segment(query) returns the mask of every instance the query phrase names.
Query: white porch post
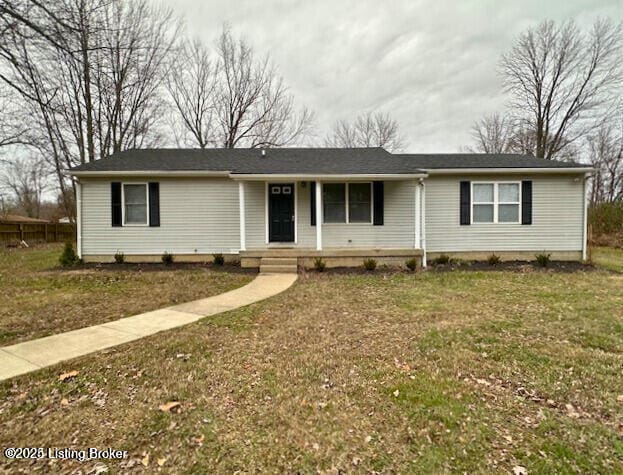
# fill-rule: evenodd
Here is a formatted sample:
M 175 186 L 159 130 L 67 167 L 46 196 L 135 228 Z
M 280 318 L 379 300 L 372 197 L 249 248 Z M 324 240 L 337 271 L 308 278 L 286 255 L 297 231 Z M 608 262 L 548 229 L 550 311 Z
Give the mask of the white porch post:
M 322 183 L 319 181 L 317 181 L 315 190 L 316 202 L 316 249 L 320 251 L 322 248 L 322 224 L 323 220 L 322 211 L 323 208 L 322 203 Z
M 82 232 L 81 228 L 82 224 L 82 186 L 80 181 L 77 181 L 76 186 L 76 222 L 77 240 L 76 244 L 78 257 L 82 259 Z
M 582 261 L 586 261 L 588 256 L 587 251 L 587 242 L 588 234 L 587 230 L 588 224 L 588 202 L 589 202 L 587 181 L 589 176 L 585 175 L 583 179 L 583 193 L 584 199 L 583 222 Z
M 419 180 L 415 180 L 415 233 L 414 248 L 416 249 L 421 248 L 421 237 L 420 222 L 421 218 L 420 214 L 421 189 L 420 185 Z
M 246 251 L 246 235 L 245 220 L 245 203 L 244 182 L 239 180 L 239 208 L 240 230 L 240 251 Z
M 422 259 L 422 263 L 423 269 L 427 267 L 426 237 L 426 193 L 425 184 L 422 180 L 420 184 L 421 190 L 421 239 Z

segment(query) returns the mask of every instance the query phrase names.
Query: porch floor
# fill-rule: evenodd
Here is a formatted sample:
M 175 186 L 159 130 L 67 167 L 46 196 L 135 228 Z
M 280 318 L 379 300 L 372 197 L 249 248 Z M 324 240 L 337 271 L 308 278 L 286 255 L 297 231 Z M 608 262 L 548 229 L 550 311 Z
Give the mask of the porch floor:
M 241 267 L 259 267 L 263 258 L 296 258 L 298 266 L 313 267 L 315 259 L 319 257 L 323 259 L 328 267 L 348 267 L 361 266 L 364 259 L 374 258 L 379 264 L 394 265 L 404 265 L 405 261 L 414 257 L 420 264 L 423 253 L 421 249 L 389 249 L 367 248 L 327 248 L 319 251 L 313 248 L 283 247 L 273 248 L 255 249 L 240 251 Z

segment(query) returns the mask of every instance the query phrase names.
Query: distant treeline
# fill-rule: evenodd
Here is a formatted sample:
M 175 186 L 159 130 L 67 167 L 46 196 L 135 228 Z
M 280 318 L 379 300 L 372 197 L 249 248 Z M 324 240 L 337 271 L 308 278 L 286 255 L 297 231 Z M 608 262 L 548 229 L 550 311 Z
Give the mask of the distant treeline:
M 623 201 L 618 201 L 614 202 L 597 204 L 590 208 L 589 213 L 589 222 L 592 236 L 591 237 L 592 242 L 597 245 L 605 245 L 617 247 L 623 247 Z

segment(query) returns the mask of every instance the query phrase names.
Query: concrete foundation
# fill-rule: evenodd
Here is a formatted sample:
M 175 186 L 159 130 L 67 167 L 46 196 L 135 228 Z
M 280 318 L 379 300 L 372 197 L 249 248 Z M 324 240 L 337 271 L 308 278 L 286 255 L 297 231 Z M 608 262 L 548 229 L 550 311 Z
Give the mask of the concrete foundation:
M 551 254 L 551 260 L 560 261 L 582 261 L 582 251 L 564 251 L 546 250 L 544 251 L 491 251 L 435 252 L 427 252 L 427 260 L 429 262 L 442 255 L 446 255 L 452 258 L 456 258 L 471 261 L 485 261 L 493 254 L 500 257 L 501 261 L 534 261 L 537 254 Z

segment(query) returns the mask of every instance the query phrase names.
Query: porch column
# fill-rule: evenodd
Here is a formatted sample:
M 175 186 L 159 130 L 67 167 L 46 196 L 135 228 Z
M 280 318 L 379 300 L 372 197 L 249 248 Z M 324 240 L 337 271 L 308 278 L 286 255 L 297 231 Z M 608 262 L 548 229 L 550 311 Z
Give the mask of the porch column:
M 316 199 L 316 249 L 320 251 L 322 248 L 322 224 L 323 220 L 322 211 L 323 207 L 322 202 L 322 183 L 318 180 L 315 187 Z
M 427 266 L 427 262 L 426 239 L 426 194 L 425 183 L 423 180 L 420 184 L 421 190 L 421 241 L 421 248 L 423 253 L 422 258 L 422 265 L 425 269 Z
M 239 180 L 239 208 L 240 230 L 240 251 L 246 251 L 246 235 L 245 220 L 245 203 L 244 182 Z
M 419 180 L 415 180 L 415 233 L 414 248 L 416 249 L 421 248 L 421 212 L 420 208 L 421 196 L 421 188 Z

